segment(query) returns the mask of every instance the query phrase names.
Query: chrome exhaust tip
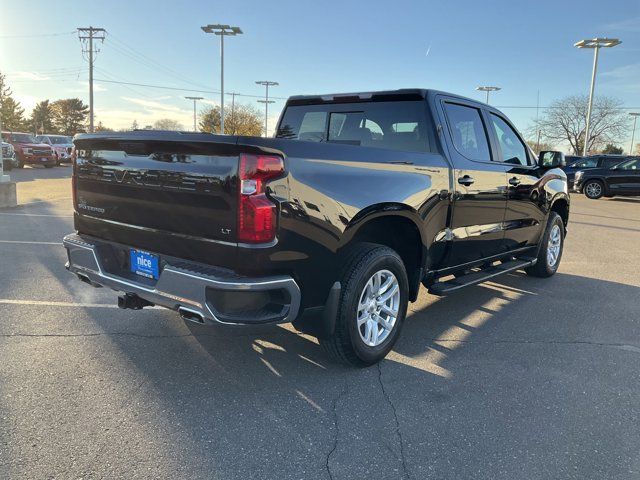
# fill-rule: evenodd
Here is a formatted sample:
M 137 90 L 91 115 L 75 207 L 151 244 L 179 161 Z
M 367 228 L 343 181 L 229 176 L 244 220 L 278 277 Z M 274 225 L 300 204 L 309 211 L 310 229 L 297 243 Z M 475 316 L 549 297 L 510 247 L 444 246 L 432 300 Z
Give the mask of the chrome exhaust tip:
M 201 313 L 184 307 L 179 307 L 178 312 L 183 320 L 188 321 L 202 325 L 206 323 Z

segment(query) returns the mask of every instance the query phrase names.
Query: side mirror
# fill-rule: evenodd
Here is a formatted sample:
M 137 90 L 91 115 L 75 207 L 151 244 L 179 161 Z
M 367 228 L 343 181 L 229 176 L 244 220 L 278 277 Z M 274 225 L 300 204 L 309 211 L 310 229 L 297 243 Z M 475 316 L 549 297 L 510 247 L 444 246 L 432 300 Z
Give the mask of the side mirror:
M 538 159 L 539 166 L 546 168 L 554 168 L 566 166 L 565 158 L 563 153 L 558 151 L 540 151 Z

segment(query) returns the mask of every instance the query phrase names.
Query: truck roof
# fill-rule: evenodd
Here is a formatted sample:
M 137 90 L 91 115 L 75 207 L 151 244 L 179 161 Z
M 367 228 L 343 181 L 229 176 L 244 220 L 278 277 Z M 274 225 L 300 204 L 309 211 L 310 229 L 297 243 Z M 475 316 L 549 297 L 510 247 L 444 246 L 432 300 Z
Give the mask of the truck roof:
M 405 89 L 343 93 L 336 93 L 313 95 L 298 95 L 289 97 L 287 101 L 287 105 L 304 105 L 328 103 L 346 103 L 364 101 L 389 101 L 412 100 L 423 100 L 432 95 L 440 94 L 478 103 L 482 103 L 477 100 L 446 92 L 430 89 L 410 88 Z

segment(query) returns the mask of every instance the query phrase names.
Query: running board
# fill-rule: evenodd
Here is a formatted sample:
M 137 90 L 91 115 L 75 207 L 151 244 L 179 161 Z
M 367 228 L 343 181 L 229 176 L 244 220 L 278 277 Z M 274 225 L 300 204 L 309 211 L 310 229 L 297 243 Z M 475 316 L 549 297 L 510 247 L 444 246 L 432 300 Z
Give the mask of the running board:
M 534 265 L 537 259 L 526 259 L 519 259 L 510 261 L 476 271 L 473 271 L 465 275 L 446 281 L 436 282 L 429 288 L 429 292 L 435 295 L 443 296 L 457 291 L 463 288 L 481 283 L 503 274 Z

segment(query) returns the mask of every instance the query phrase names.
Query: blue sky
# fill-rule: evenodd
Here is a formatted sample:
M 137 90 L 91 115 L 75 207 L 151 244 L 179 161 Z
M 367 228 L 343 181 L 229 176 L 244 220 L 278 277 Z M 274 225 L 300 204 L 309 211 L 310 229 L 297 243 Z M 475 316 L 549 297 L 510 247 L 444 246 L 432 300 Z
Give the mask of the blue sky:
M 435 88 L 482 99 L 475 87 L 484 83 L 503 87 L 490 101 L 497 106 L 535 106 L 539 89 L 541 106 L 565 95 L 587 93 L 592 65 L 592 52 L 573 48 L 574 41 L 601 36 L 620 37 L 624 44 L 601 53 L 597 92 L 619 98 L 627 107 L 640 107 L 640 0 L 628 0 L 605 3 L 593 1 L 416 1 L 405 0 L 333 1 L 164 1 L 111 0 L 103 2 L 24 0 L 17 2 L 2 1 L 0 16 L 0 70 L 8 75 L 11 86 L 28 111 L 37 100 L 77 96 L 88 102 L 87 69 L 74 28 L 89 25 L 104 27 L 109 32 L 96 61 L 96 78 L 196 89 L 219 90 L 219 38 L 202 33 L 199 26 L 210 23 L 226 23 L 242 27 L 244 35 L 226 40 L 226 90 L 251 95 L 264 94 L 255 81 L 266 79 L 281 82 L 272 92 L 279 97 L 300 94 L 419 87 Z M 198 93 L 119 85 L 97 81 L 96 119 L 113 128 L 128 127 L 135 118 L 141 126 L 163 117 L 175 118 L 190 128 L 191 106 L 181 97 Z M 535 116 L 535 109 L 502 108 L 523 131 Z M 253 97 L 240 97 L 235 100 L 260 106 Z M 279 101 L 272 106 L 274 119 L 284 103 Z M 219 95 L 203 93 L 211 102 L 218 102 Z

